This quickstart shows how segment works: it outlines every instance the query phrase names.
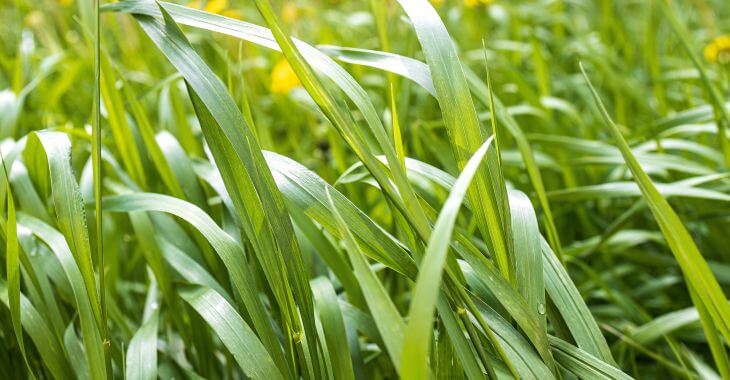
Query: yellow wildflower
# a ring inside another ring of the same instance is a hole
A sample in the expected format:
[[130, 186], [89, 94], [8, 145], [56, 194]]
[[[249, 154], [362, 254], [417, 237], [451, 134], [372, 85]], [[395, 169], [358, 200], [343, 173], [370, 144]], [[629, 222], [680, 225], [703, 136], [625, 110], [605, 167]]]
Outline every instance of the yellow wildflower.
[[59, 0], [60, 5], [65, 6], [69, 6], [73, 4], [73, 0]]
[[281, 94], [287, 94], [294, 88], [300, 85], [299, 79], [298, 78], [287, 60], [282, 58], [274, 67], [271, 74], [271, 89], [272, 93]]
[[705, 59], [710, 62], [724, 64], [730, 63], [730, 35], [726, 35], [718, 37], [714, 39], [705, 47], [704, 52]]
[[241, 14], [238, 10], [229, 9], [229, 0], [210, 0], [206, 2], [203, 8], [200, 1], [195, 0], [188, 2], [187, 6], [191, 8], [201, 9], [206, 12], [218, 14], [226, 17], [233, 18], [241, 18]]
[[488, 5], [494, 2], [494, 0], [464, 0], [465, 7], [466, 6], [472, 8], [477, 6], [480, 5]]
[[297, 19], [298, 15], [298, 11], [297, 6], [289, 2], [284, 4], [281, 12], [281, 16], [284, 23], [289, 24], [293, 23]]
[[32, 11], [26, 15], [24, 20], [26, 26], [33, 27], [42, 25], [44, 22], [44, 13], [38, 10], [34, 10]]

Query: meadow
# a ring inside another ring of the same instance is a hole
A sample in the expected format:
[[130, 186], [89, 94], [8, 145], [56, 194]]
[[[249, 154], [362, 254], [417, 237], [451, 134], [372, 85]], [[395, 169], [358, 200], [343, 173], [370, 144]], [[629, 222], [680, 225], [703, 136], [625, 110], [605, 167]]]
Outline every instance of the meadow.
[[0, 378], [5, 379], [576, 379], [730, 379], [730, 133], [730, 8], [726, 0], [170, 0], [0, 0]]

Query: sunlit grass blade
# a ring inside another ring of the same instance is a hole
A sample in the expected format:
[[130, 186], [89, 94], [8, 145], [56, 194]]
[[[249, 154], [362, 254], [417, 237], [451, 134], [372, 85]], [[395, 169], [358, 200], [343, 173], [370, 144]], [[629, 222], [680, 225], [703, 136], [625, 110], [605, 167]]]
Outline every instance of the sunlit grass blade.
[[610, 131], [639, 187], [646, 202], [661, 230], [685, 277], [689, 290], [696, 293], [692, 301], [701, 303], [698, 307], [706, 308], [708, 314], [712, 321], [704, 326], [715, 326], [717, 330], [712, 329], [704, 331], [707, 336], [718, 334], [722, 335], [726, 341], [730, 341], [730, 306], [724, 293], [692, 238], [679, 217], [666, 200], [659, 192], [648, 175], [644, 171], [631, 150], [618, 127], [614, 124], [581, 65], [581, 69], [605, 124]]
[[[493, 102], [489, 101], [492, 91], [466, 66], [464, 70], [471, 92], [486, 106], [493, 106], [496, 119], [500, 122], [514, 138], [518, 147], [520, 154], [538, 198], [539, 203], [545, 213], [544, 220], [549, 239], [554, 250], [560, 249], [559, 239], [546, 193], [545, 187], [532, 150], [527, 138], [514, 118], [510, 114], [497, 96], [492, 96]], [[368, 50], [327, 45], [319, 47], [325, 52], [344, 62], [368, 66], [395, 73], [411, 80], [418, 84], [433, 96], [437, 96], [431, 76], [429, 66], [418, 60], [390, 53]], [[556, 251], [560, 257], [560, 252]]]
[[[87, 290], [82, 273], [63, 234], [52, 227], [37, 219], [21, 214], [17, 217], [19, 223], [32, 231], [35, 236], [46, 244], [56, 256], [71, 287], [75, 304], [77, 309], [83, 337], [85, 355], [88, 365], [91, 379], [97, 380], [106, 378], [106, 370], [104, 356], [104, 350], [98, 321], [91, 305], [98, 304], [98, 298], [91, 296]], [[83, 360], [83, 356], [74, 358], [74, 360]]]
[[392, 302], [381, 282], [373, 272], [350, 229], [340, 213], [328, 189], [325, 190], [331, 212], [340, 231], [347, 249], [348, 256], [353, 267], [355, 275], [359, 282], [374, 321], [379, 331], [392, 362], [400, 374], [405, 330], [406, 326], [402, 318]]
[[433, 317], [452, 233], [459, 210], [471, 182], [489, 148], [493, 138], [489, 138], [475, 153], [465, 166], [461, 174], [452, 188], [435, 225], [420, 267], [408, 316], [408, 323], [405, 330], [404, 344], [406, 348], [403, 352], [400, 376], [407, 379], [418, 379], [427, 377], [429, 371], [428, 358], [432, 336], [423, 332], [432, 330]]
[[[56, 379], [64, 379], [72, 376], [68, 361], [64, 355], [64, 351], [43, 317], [27, 298], [21, 294], [20, 297], [20, 304], [21, 320], [24, 329], [40, 354], [41, 359], [48, 369], [51, 375]], [[0, 280], [0, 299], [5, 306], [9, 306], [9, 301], [7, 285], [4, 281]]]
[[159, 314], [156, 310], [142, 325], [135, 334], [130, 342], [126, 355], [126, 366], [125, 370], [126, 378], [132, 380], [153, 380], [157, 378], [157, 338]]
[[231, 305], [214, 290], [202, 287], [196, 287], [181, 293], [181, 297], [197, 311], [216, 333], [226, 347], [233, 355], [238, 364], [247, 376], [253, 379], [284, 379], [270, 355], [251, 329]]
[[[412, 22], [430, 69], [431, 76], [449, 137], [453, 154], [459, 167], [463, 168], [471, 156], [482, 144], [486, 139], [486, 134], [479, 124], [465, 75], [452, 41], [446, 29], [432, 5], [425, 0], [400, 0], [399, 2]], [[490, 245], [498, 267], [506, 278], [514, 281], [514, 260], [509, 228], [509, 208], [506, 202], [506, 188], [501, 176], [501, 168], [495, 152], [488, 155], [488, 164], [476, 174], [475, 185], [468, 193], [469, 200], [474, 206], [475, 214], [482, 232]]]
[[347, 336], [339, 305], [338, 298], [330, 281], [324, 278], [317, 278], [311, 281], [312, 290], [323, 331], [333, 370], [332, 375], [334, 378], [346, 380], [355, 378], [354, 375], [350, 353], [347, 342]]
[[263, 161], [263, 157], [251, 130], [247, 127], [242, 115], [221, 82], [195, 52], [171, 17], [163, 9], [164, 23], [147, 16], [136, 16], [139, 23], [154, 42], [186, 79], [191, 98], [207, 141], [210, 146], [237, 211], [244, 222], [244, 228], [257, 253], [257, 257], [270, 281], [277, 301], [285, 319], [288, 338], [296, 343], [302, 339], [310, 340], [310, 353], [315, 372], [319, 368], [312, 300], [310, 290], [304, 276], [301, 254], [282, 200], [271, 175]]

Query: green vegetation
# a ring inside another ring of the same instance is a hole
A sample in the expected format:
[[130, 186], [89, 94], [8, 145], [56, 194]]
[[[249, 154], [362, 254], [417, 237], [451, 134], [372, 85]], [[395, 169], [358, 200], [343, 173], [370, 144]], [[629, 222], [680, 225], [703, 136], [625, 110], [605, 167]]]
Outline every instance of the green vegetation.
[[730, 133], [730, 9], [724, 0], [665, 1], [469, 0], [251, 0], [174, 1], [8, 0], [0, 3], [0, 238], [0, 378], [79, 379], [454, 379], [730, 379]]

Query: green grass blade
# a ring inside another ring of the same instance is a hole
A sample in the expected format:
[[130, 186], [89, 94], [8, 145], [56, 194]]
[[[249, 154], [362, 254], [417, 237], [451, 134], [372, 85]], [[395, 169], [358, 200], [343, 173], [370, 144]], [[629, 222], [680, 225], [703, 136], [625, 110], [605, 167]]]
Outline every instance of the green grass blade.
[[137, 20], [148, 35], [186, 79], [193, 104], [200, 120], [204, 135], [211, 148], [238, 213], [246, 222], [246, 234], [252, 242], [268, 279], [274, 291], [274, 295], [285, 318], [288, 338], [296, 342], [301, 339], [314, 339], [310, 343], [313, 364], [318, 363], [312, 299], [304, 273], [301, 254], [281, 197], [267, 168], [252, 132], [246, 125], [245, 120], [221, 82], [195, 52], [170, 16], [162, 10], [165, 20], [164, 24], [147, 16], [136, 16]]
[[[91, 305], [98, 304], [98, 298], [92, 296], [88, 293], [82, 273], [63, 234], [39, 220], [19, 213], [18, 218], [19, 223], [33, 231], [34, 235], [44, 242], [56, 256], [71, 287], [80, 322], [84, 345], [91, 378], [97, 380], [106, 379], [106, 370], [103, 344], [97, 318]], [[80, 358], [73, 358], [79, 361]]]
[[196, 287], [181, 293], [181, 297], [197, 311], [216, 333], [226, 347], [233, 355], [238, 364], [247, 376], [253, 379], [284, 379], [270, 355], [251, 329], [236, 311], [225, 299], [212, 289], [201, 287]]
[[[40, 354], [41, 359], [51, 374], [56, 379], [65, 379], [73, 376], [67, 360], [64, 355], [64, 351], [43, 317], [27, 298], [21, 294], [20, 297], [20, 305], [21, 321], [26, 332]], [[8, 308], [10, 301], [6, 282], [0, 280], [0, 299]]]
[[544, 276], [546, 290], [566, 324], [579, 348], [611, 365], [615, 363], [609, 347], [592, 314], [572, 280], [545, 240], [541, 238]]
[[188, 202], [172, 197], [158, 194], [146, 193], [133, 193], [104, 198], [106, 211], [119, 212], [152, 211], [170, 213], [186, 221], [192, 225], [205, 237], [224, 263], [233, 284], [252, 320], [253, 328], [272, 357], [278, 360], [283, 373], [286, 366], [281, 348], [268, 316], [257, 294], [250, 269], [250, 265], [246, 263], [244, 254], [239, 244], [219, 227], [215, 223], [205, 212]]
[[565, 368], [581, 378], [590, 379], [621, 380], [628, 380], [632, 378], [613, 366], [605, 362], [585, 351], [555, 337], [551, 337], [551, 345], [557, 361]]
[[423, 332], [430, 331], [433, 323], [433, 315], [435, 308], [452, 233], [461, 204], [474, 177], [493, 139], [489, 138], [475, 153], [466, 165], [450, 192], [448, 197], [442, 208], [427, 246], [425, 255], [422, 261], [414, 289], [413, 299], [409, 311], [409, 317], [405, 332], [403, 357], [401, 367], [401, 377], [408, 379], [419, 379], [428, 377], [429, 368], [428, 361], [430, 345], [432, 336]]
[[[398, 0], [412, 22], [430, 69], [434, 86], [451, 144], [452, 151], [459, 167], [463, 168], [472, 155], [486, 139], [486, 134], [479, 124], [464, 72], [449, 34], [432, 5], [425, 0]], [[509, 206], [502, 201], [506, 199], [506, 189], [500, 173], [501, 169], [496, 153], [488, 155], [488, 163], [485, 168], [477, 172], [475, 186], [468, 193], [469, 200], [474, 206], [481, 231], [488, 240], [502, 274], [511, 281], [514, 279], [514, 267], [509, 226]]]
[[[683, 273], [691, 291], [696, 292], [697, 296], [692, 298], [697, 302], [701, 302], [707, 311], [717, 329], [726, 341], [730, 341], [730, 306], [727, 302], [727, 298], [694, 241], [679, 217], [666, 200], [661, 195], [650, 178], [644, 171], [618, 128], [611, 119], [581, 65], [581, 69], [605, 124], [609, 129], [617, 144], [646, 201]], [[717, 331], [706, 331], [706, 335], [717, 334]]]
[[97, 325], [101, 329], [104, 323], [102, 319], [98, 289], [94, 272], [85, 214], [85, 209], [76, 179], [71, 166], [71, 143], [67, 135], [59, 132], [44, 131], [34, 133], [29, 136], [24, 155], [25, 162], [36, 172], [35, 180], [47, 183], [51, 193], [58, 226], [67, 241], [84, 282], [90, 306], [96, 320]]
[[20, 308], [21, 304], [20, 277], [20, 247], [18, 241], [18, 237], [15, 204], [8, 174], [8, 170], [3, 159], [2, 161], [4, 178], [7, 188], [7, 220], [5, 221], [5, 233], [6, 249], [5, 253], [7, 286], [9, 305], [14, 334], [19, 347], [30, 378], [34, 379], [35, 375], [29, 363], [24, 342]]
[[403, 348], [404, 331], [406, 326], [379, 279], [373, 272], [350, 229], [340, 213], [328, 188], [325, 191], [329, 205], [331, 211], [343, 238], [355, 275], [359, 282], [372, 316], [379, 331], [392, 362], [398, 372], [400, 371]]
[[142, 325], [137, 331], [130, 342], [126, 357], [126, 378], [132, 380], [153, 380], [157, 378], [157, 342], [158, 322], [159, 316], [156, 310]]
[[325, 278], [320, 277], [311, 281], [312, 290], [323, 331], [333, 369], [332, 376], [337, 379], [341, 379], [345, 380], [349, 379], [354, 380], [354, 375], [350, 353], [347, 342], [347, 337], [344, 323], [339, 305], [338, 298], [330, 281]]

